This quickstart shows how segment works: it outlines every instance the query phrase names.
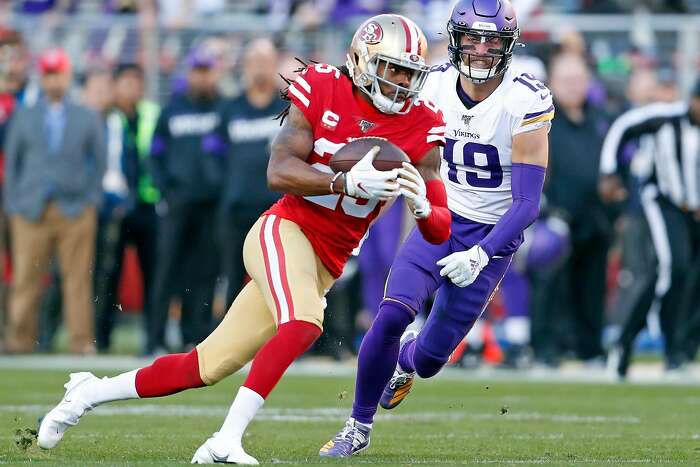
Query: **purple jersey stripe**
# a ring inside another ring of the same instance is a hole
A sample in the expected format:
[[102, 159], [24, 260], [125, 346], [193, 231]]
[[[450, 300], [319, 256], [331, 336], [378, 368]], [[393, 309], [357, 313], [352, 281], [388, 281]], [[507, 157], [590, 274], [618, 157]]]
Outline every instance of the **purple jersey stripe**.
[[554, 105], [551, 105], [548, 109], [538, 112], [527, 114], [522, 118], [525, 120], [539, 116], [552, 111], [554, 110]]

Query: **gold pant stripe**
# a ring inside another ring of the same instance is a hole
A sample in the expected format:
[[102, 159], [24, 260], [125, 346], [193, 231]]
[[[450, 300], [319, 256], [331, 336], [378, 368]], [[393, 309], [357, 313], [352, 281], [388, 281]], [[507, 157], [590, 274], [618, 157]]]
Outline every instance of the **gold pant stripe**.
[[264, 217], [260, 232], [260, 244], [265, 262], [267, 285], [270, 289], [272, 297], [274, 301], [278, 324], [282, 324], [294, 319], [294, 302], [292, 298], [288, 281], [286, 269], [286, 259], [280, 236], [279, 227], [282, 219], [274, 215]]

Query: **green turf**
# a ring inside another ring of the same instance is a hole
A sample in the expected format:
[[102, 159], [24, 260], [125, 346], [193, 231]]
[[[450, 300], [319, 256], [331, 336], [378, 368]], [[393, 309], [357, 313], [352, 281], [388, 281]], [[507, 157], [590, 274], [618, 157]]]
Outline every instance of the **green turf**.
[[[448, 380], [419, 381], [404, 405], [383, 415], [375, 424], [371, 449], [350, 461], [321, 461], [317, 456], [318, 448], [340, 428], [352, 402], [353, 379], [293, 376], [285, 379], [268, 401], [261, 420], [253, 422], [245, 439], [246, 450], [264, 463], [423, 465], [481, 464], [556, 465], [637, 464], [700, 465], [700, 391], [697, 387], [663, 386], [554, 384], [513, 382], [463, 382]], [[186, 465], [197, 446], [219, 427], [239, 379], [227, 380], [216, 387], [202, 389], [159, 400], [125, 402], [109, 406], [111, 415], [89, 414], [67, 434], [61, 446], [47, 453], [33, 445], [23, 452], [15, 444], [15, 430], [34, 426], [44, 408], [60, 399], [65, 372], [2, 370], [0, 374], [0, 464], [14, 465], [39, 463], [45, 465]], [[151, 409], [149, 414], [121, 414], [121, 409]], [[190, 409], [206, 413], [171, 414]]]

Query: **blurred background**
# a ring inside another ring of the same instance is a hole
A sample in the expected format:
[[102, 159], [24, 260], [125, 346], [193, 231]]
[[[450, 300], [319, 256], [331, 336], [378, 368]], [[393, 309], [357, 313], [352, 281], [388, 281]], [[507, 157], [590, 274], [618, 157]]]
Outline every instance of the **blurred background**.
[[[402, 13], [420, 24], [430, 41], [430, 62], [434, 65], [447, 61], [445, 26], [453, 1], [327, 0], [29, 0], [0, 2], [0, 138], [4, 152], [2, 167], [0, 348], [6, 355], [54, 352], [154, 355], [193, 347], [214, 327], [246, 279], [240, 251], [247, 229], [279, 195], [267, 191], [265, 180], [268, 146], [280, 126], [273, 118], [285, 107], [278, 94], [301, 64], [296, 59], [342, 65], [353, 30], [368, 16], [384, 12]], [[700, 60], [700, 0], [513, 0], [522, 33], [514, 64], [551, 87], [558, 108], [550, 136], [550, 165], [541, 218], [526, 231], [526, 240], [492, 304], [450, 361], [457, 367], [560, 370], [571, 364], [624, 377], [634, 354], [681, 378], [692, 378], [700, 335], [700, 212], [693, 203], [669, 203], [664, 208], [665, 229], [659, 238], [658, 213], [644, 203], [643, 189], [658, 182], [648, 168], [665, 166], [655, 158], [658, 147], [643, 138], [620, 138], [608, 130], [628, 110], [661, 103], [692, 104], [700, 95], [696, 82]], [[329, 295], [324, 336], [312, 351], [317, 357], [350, 363], [376, 312], [391, 261], [413, 221], [399, 202], [375, 227], [358, 257], [353, 258]], [[600, 168], [604, 144], [613, 148], [615, 186], [606, 185], [612, 175]], [[698, 171], [680, 175], [695, 192], [699, 196]]]

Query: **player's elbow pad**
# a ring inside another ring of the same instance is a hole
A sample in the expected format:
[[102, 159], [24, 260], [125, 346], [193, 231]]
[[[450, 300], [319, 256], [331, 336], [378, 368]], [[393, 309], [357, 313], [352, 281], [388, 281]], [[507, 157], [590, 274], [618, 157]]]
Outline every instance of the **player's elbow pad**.
[[441, 180], [434, 179], [426, 182], [426, 197], [430, 203], [431, 207], [430, 215], [426, 218], [417, 220], [417, 224], [420, 231], [425, 240], [433, 244], [441, 244], [449, 239], [451, 231], [451, 215], [447, 205], [447, 197], [445, 187]]

